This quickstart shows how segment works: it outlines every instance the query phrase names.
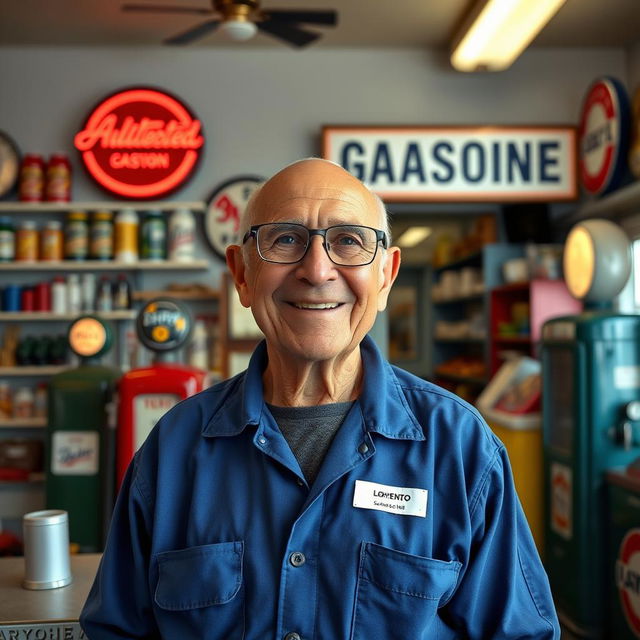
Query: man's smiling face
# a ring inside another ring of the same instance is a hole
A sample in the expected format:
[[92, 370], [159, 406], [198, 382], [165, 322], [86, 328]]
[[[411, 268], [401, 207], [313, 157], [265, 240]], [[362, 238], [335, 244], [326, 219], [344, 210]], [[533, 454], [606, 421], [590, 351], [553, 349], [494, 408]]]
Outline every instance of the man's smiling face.
[[[250, 307], [270, 346], [285, 355], [311, 361], [324, 361], [352, 352], [372, 326], [378, 311], [385, 309], [388, 293], [398, 267], [381, 246], [372, 264], [357, 267], [339, 266], [330, 261], [319, 236], [313, 236], [306, 255], [300, 262], [293, 264], [273, 264], [260, 259], [253, 237], [243, 248], [243, 263], [240, 269], [232, 268], [242, 303]], [[339, 224], [356, 224], [381, 229], [385, 226], [378, 203], [363, 185], [340, 167], [320, 160], [310, 160], [297, 163], [283, 170], [263, 186], [252, 207], [251, 225], [273, 222], [294, 222], [313, 229]]]

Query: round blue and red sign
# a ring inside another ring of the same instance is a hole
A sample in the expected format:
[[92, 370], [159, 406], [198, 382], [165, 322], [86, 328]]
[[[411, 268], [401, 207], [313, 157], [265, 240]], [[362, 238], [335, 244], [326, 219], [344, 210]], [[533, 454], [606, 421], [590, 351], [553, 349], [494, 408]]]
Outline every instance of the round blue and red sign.
[[622, 606], [628, 625], [636, 636], [640, 637], [640, 529], [629, 530], [623, 540], [620, 547], [618, 560], [616, 564], [616, 581], [620, 596]]
[[618, 187], [627, 172], [627, 158], [629, 142], [630, 115], [629, 102], [625, 88], [616, 80], [610, 77], [604, 77], [591, 84], [583, 103], [579, 132], [580, 162], [579, 172], [582, 184], [589, 193], [596, 195], [602, 195]]

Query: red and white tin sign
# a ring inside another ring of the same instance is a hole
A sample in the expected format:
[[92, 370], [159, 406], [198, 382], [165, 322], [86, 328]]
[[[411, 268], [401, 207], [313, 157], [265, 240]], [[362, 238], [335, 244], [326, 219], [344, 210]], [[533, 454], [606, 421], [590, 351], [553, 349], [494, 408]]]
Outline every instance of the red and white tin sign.
[[613, 78], [604, 77], [592, 84], [583, 102], [579, 134], [579, 173], [582, 184], [589, 193], [596, 195], [603, 194], [616, 188], [619, 184], [626, 171], [629, 130], [629, 101], [624, 87]]
[[621, 544], [618, 559], [616, 563], [616, 583], [619, 590], [621, 604], [627, 621], [634, 634], [640, 638], [640, 529], [636, 528], [628, 531]]
[[120, 91], [105, 98], [90, 114], [83, 128], [74, 138], [75, 147], [81, 152], [84, 164], [91, 176], [105, 189], [119, 196], [131, 199], [160, 198], [182, 186], [193, 174], [201, 154], [204, 143], [201, 123], [186, 105], [175, 97], [162, 90], [145, 87], [137, 87]]

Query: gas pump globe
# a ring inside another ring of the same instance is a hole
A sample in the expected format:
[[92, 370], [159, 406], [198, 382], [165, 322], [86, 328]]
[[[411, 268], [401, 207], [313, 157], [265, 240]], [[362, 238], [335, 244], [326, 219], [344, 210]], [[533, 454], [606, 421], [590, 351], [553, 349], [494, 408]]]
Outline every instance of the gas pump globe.
[[622, 229], [608, 220], [596, 219], [583, 222], [573, 227], [566, 240], [563, 261], [565, 280], [570, 293], [576, 298], [585, 301], [588, 305], [593, 304], [610, 306], [614, 297], [623, 289], [631, 272], [631, 254], [628, 238]]
[[544, 479], [545, 485], [545, 562], [561, 623], [580, 638], [604, 638], [606, 625], [605, 606], [609, 576], [605, 568], [606, 470], [626, 465], [640, 454], [640, 316], [619, 314], [612, 311], [614, 297], [622, 290], [631, 272], [630, 244], [623, 230], [609, 220], [595, 219], [578, 223], [567, 236], [563, 260], [565, 280], [572, 295], [584, 302], [585, 310], [579, 315], [554, 318], [545, 323], [542, 332]]

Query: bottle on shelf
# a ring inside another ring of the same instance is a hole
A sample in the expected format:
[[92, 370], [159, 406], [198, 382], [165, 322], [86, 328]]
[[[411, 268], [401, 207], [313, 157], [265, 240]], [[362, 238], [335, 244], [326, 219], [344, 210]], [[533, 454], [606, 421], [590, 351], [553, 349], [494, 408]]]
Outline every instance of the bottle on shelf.
[[30, 387], [22, 386], [17, 389], [13, 399], [13, 418], [32, 418], [34, 414], [34, 400], [35, 400], [33, 391]]
[[69, 260], [86, 260], [89, 254], [89, 237], [88, 216], [86, 212], [80, 211], [72, 211], [68, 213], [65, 229], [65, 258]]
[[51, 288], [51, 308], [53, 313], [59, 314], [63, 314], [67, 312], [67, 284], [62, 276], [55, 276], [53, 280]]
[[47, 221], [40, 233], [40, 259], [44, 261], [59, 261], [64, 259], [64, 239], [62, 225], [59, 221]]
[[170, 261], [187, 262], [193, 261], [195, 256], [195, 220], [193, 214], [189, 209], [183, 208], [179, 208], [174, 211], [171, 216], [169, 221], [168, 242], [168, 257]]
[[26, 220], [19, 223], [16, 234], [15, 260], [25, 262], [36, 262], [38, 258], [38, 232], [36, 222], [31, 220]]
[[74, 273], [67, 275], [67, 313], [79, 314], [82, 310], [82, 293], [79, 275]]
[[47, 312], [51, 311], [51, 286], [49, 282], [40, 282], [35, 287], [35, 310]]
[[23, 202], [38, 202], [43, 201], [45, 177], [45, 168], [44, 161], [41, 155], [36, 153], [31, 153], [25, 155], [21, 165], [19, 180], [19, 200]]
[[35, 296], [34, 287], [26, 286], [22, 287], [20, 301], [20, 311], [27, 312], [31, 312], [35, 311]]
[[15, 231], [12, 219], [7, 216], [2, 216], [0, 219], [0, 262], [9, 262], [15, 259]]
[[189, 364], [194, 367], [207, 371], [209, 370], [208, 335], [206, 324], [203, 319], [196, 319], [194, 326], [189, 349]]
[[71, 164], [66, 154], [59, 152], [51, 155], [46, 170], [45, 195], [45, 199], [50, 202], [68, 202], [71, 198]]
[[11, 418], [13, 414], [12, 403], [12, 392], [9, 383], [5, 381], [0, 381], [0, 418], [5, 420]]
[[132, 209], [123, 209], [115, 216], [115, 243], [114, 252], [115, 260], [127, 263], [137, 262], [138, 258], [138, 231], [139, 221], [137, 213]]
[[119, 274], [113, 293], [113, 306], [114, 310], [127, 310], [131, 308], [131, 288], [128, 280], [125, 274]]
[[47, 418], [48, 391], [48, 386], [46, 382], [40, 381], [36, 387], [34, 401], [34, 417], [39, 418]]
[[90, 232], [90, 255], [92, 259], [103, 260], [112, 260], [114, 253], [114, 233], [113, 214], [109, 211], [96, 211], [93, 216]]
[[149, 211], [146, 215], [141, 228], [141, 243], [142, 249], [141, 254], [141, 258], [147, 260], [164, 260], [166, 256], [167, 228], [164, 216], [161, 211]]
[[82, 276], [81, 283], [82, 303], [81, 307], [83, 312], [91, 312], [95, 311], [96, 305], [96, 277], [94, 273], [83, 273]]
[[112, 311], [113, 307], [112, 296], [112, 286], [107, 276], [102, 276], [98, 288], [96, 303], [96, 310], [100, 312], [107, 312]]

